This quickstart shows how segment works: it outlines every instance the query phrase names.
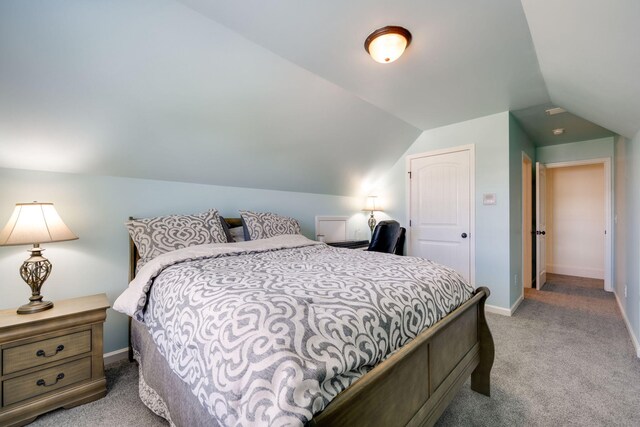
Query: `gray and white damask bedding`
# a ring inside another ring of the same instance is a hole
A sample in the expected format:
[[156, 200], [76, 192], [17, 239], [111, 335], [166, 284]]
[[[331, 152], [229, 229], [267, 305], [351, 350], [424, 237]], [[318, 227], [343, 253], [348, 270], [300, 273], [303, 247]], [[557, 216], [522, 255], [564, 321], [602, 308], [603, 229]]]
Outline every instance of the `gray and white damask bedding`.
[[302, 425], [327, 406], [334, 397], [399, 348], [471, 297], [474, 289], [452, 270], [424, 259], [330, 247], [296, 234], [230, 244], [209, 244], [182, 249], [162, 255], [146, 263], [129, 287], [114, 304], [114, 308], [138, 319], [146, 325], [159, 352], [211, 415], [213, 422], [222, 425]]

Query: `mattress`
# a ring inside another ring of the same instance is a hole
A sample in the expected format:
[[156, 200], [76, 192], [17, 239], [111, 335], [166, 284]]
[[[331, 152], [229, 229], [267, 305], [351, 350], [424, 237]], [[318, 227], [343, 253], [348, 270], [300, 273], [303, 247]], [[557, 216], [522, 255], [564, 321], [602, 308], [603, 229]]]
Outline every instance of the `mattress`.
[[[178, 250], [161, 256], [145, 265], [114, 307], [138, 319], [146, 331], [145, 350], [148, 354], [157, 354], [171, 371], [171, 380], [180, 379], [181, 387], [164, 385], [148, 386], [160, 396], [168, 392], [164, 400], [181, 401], [174, 394], [184, 395], [184, 402], [199, 402], [200, 411], [188, 411], [196, 418], [183, 425], [303, 425], [329, 404], [334, 397], [395, 351], [471, 297], [474, 289], [452, 270], [423, 259], [329, 247], [302, 237], [289, 235], [243, 243], [206, 245]], [[167, 410], [166, 418], [177, 419]]]

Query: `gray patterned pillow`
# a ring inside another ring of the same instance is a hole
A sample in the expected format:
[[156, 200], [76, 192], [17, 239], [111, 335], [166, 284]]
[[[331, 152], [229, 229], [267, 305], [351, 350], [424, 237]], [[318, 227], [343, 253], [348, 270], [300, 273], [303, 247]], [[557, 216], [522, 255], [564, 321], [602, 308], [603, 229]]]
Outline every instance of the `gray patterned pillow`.
[[248, 211], [240, 211], [242, 221], [246, 240], [257, 240], [281, 235], [292, 234], [300, 234], [300, 226], [296, 219], [271, 213], [259, 213]]
[[210, 210], [203, 213], [191, 215], [175, 215], [131, 220], [125, 223], [130, 235], [138, 250], [140, 257], [136, 267], [138, 269], [152, 259], [160, 255], [174, 250], [201, 244], [220, 243], [227, 243], [227, 239], [221, 224], [219, 215], [217, 210]]

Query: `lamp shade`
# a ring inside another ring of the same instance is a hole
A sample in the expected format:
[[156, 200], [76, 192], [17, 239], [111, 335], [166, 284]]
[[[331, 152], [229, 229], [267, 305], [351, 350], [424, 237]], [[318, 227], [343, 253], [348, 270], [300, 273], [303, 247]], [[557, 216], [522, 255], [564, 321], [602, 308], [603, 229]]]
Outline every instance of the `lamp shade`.
[[380, 203], [379, 198], [376, 196], [367, 196], [365, 203], [365, 207], [361, 210], [366, 211], [371, 211], [369, 212], [378, 211], [382, 211], [382, 207]]
[[395, 26], [388, 26], [379, 29], [370, 34], [365, 41], [365, 49], [376, 62], [383, 63], [389, 63], [394, 61], [400, 57], [411, 42], [411, 33], [403, 27]]
[[0, 246], [31, 244], [36, 244], [63, 241], [79, 239], [64, 223], [55, 209], [52, 203], [39, 203], [35, 202], [17, 204], [13, 213], [9, 221], [0, 233]]

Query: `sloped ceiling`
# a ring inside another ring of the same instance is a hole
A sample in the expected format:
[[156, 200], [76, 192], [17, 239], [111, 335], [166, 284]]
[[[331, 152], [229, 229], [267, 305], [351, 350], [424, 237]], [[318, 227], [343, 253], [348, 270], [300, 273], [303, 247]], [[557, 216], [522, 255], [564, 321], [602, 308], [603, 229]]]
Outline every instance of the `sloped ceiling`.
[[629, 138], [633, 137], [640, 129], [640, 0], [617, 0], [613, 1], [591, 0], [522, 0], [540, 64], [552, 102], [584, 118]]
[[[414, 141], [423, 130], [503, 111], [554, 103], [598, 124], [628, 136], [639, 127], [640, 99], [634, 73], [638, 69], [637, 40], [623, 37], [633, 32], [638, 5], [631, 1], [608, 2], [568, 0], [562, 2], [523, 0], [528, 15], [518, 0], [434, 0], [266, 1], [164, 0], [112, 1], [57, 0], [45, 1], [7, 0], [0, 2], [0, 167], [61, 171], [333, 194], [356, 194], [364, 182], [378, 179]], [[404, 56], [391, 65], [373, 63], [363, 49], [363, 41], [374, 28], [395, 24], [410, 28], [414, 40]]]
[[[513, 111], [511, 112], [513, 115], [536, 146], [545, 146], [592, 140], [607, 137], [615, 136], [615, 133], [571, 113], [567, 112], [550, 116], [544, 111], [555, 106], [552, 104], [546, 104]], [[554, 135], [553, 130], [558, 128], [565, 129], [564, 133], [560, 135]]]
[[86, 173], [333, 194], [354, 194], [364, 179], [385, 172], [419, 134], [420, 130], [324, 79], [288, 61], [173, 0], [111, 1], [52, 1], [38, 2], [17, 0], [0, 2], [0, 167]]
[[[231, 2], [208, 0], [178, 0], [289, 60], [337, 84], [367, 101], [423, 130], [495, 113], [544, 103], [549, 101], [521, 3], [516, 0], [402, 0], [332, 0], [316, 1], [282, 0], [273, 1], [249, 0]], [[400, 25], [409, 29], [414, 37], [404, 56], [394, 63], [383, 65], [373, 62], [363, 48], [364, 40], [372, 31], [386, 25]]]

